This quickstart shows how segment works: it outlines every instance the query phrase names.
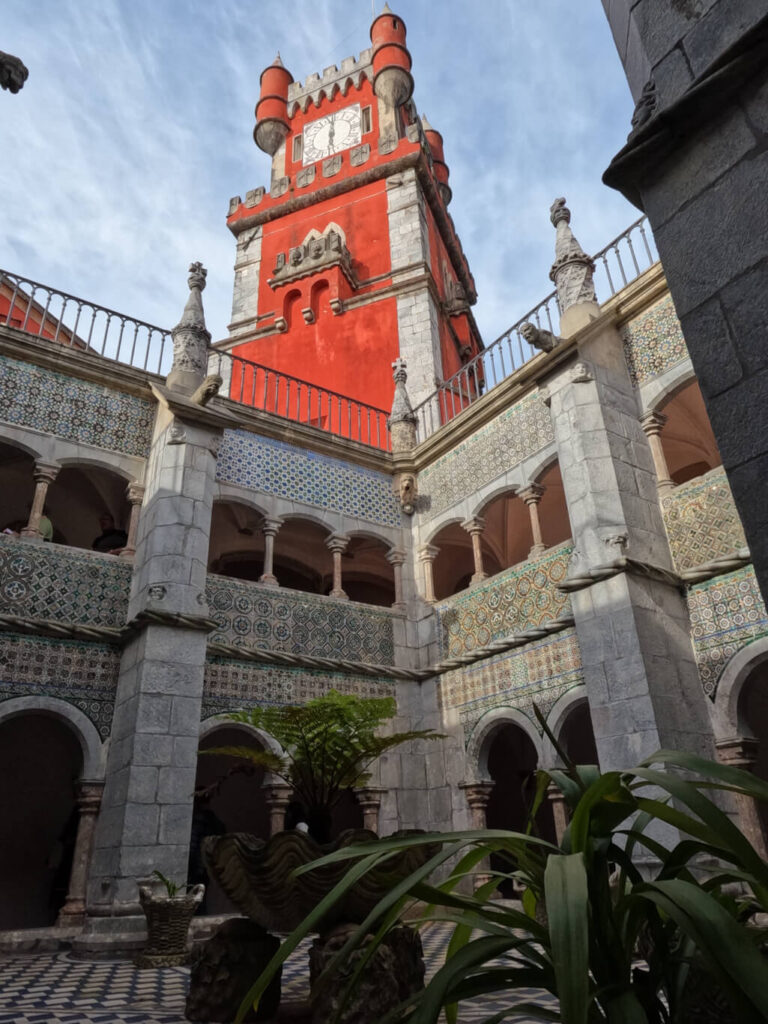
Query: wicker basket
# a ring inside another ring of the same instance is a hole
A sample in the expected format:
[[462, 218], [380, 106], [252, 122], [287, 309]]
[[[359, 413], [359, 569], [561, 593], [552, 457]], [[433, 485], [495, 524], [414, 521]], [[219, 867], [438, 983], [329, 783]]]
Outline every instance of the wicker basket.
[[148, 938], [146, 947], [136, 956], [135, 965], [142, 968], [185, 965], [189, 958], [187, 939], [190, 922], [203, 898], [205, 887], [200, 884], [181, 894], [171, 897], [146, 884], [139, 887], [139, 901], [146, 917]]

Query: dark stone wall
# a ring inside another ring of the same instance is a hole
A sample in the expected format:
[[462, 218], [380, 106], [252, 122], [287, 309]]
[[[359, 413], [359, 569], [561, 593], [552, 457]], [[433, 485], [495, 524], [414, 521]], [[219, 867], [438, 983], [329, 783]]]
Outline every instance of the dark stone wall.
[[768, 201], [768, 0], [603, 0], [634, 96], [638, 95], [651, 72], [657, 87], [657, 102], [650, 119], [636, 131], [605, 174], [605, 182], [621, 191], [647, 213], [747, 537], [763, 595], [768, 599]]

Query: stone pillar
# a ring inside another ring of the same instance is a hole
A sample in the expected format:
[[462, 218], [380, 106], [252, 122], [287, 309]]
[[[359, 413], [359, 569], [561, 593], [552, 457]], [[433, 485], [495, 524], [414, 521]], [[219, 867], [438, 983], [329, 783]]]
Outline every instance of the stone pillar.
[[72, 865], [67, 896], [58, 918], [57, 927], [69, 927], [82, 924], [85, 918], [87, 881], [97, 817], [101, 803], [104, 785], [102, 781], [81, 780], [77, 787], [77, 803], [79, 817]]
[[543, 542], [538, 512], [538, 507], [545, 490], [543, 486], [533, 483], [518, 492], [518, 496], [523, 500], [528, 508], [530, 519], [533, 543], [528, 556], [530, 560], [546, 551], [546, 546]]
[[[479, 830], [487, 828], [486, 813], [488, 802], [494, 786], [494, 782], [490, 780], [480, 782], [470, 783], [465, 782], [459, 784], [459, 788], [463, 790], [469, 808], [471, 820], [471, 828]], [[475, 870], [474, 881], [475, 889], [489, 881], [491, 877], [490, 870], [490, 862], [485, 859], [477, 863]]]
[[436, 599], [434, 590], [433, 567], [434, 560], [439, 552], [437, 547], [430, 545], [426, 545], [419, 550], [418, 557], [423, 566], [424, 578], [424, 600], [430, 603], [434, 603]]
[[292, 787], [285, 783], [269, 783], [264, 786], [265, 798], [270, 814], [270, 837], [285, 829], [285, 814], [293, 792]]
[[119, 557], [128, 558], [133, 558], [135, 554], [135, 549], [139, 518], [145, 491], [144, 485], [134, 482], [127, 487], [127, 495], [131, 508], [127, 540], [124, 548], [120, 553]]
[[569, 819], [568, 811], [564, 796], [560, 790], [553, 782], [547, 788], [547, 797], [550, 803], [552, 810], [557, 843], [561, 845], [563, 836], [568, 825]]
[[481, 540], [485, 525], [485, 520], [481, 517], [474, 517], [461, 523], [462, 527], [471, 535], [474, 564], [474, 571], [470, 583], [472, 587], [482, 582], [487, 578], [487, 574], [484, 572]]
[[263, 568], [263, 572], [259, 579], [260, 583], [272, 586], [279, 586], [279, 582], [273, 573], [274, 545], [275, 538], [283, 522], [282, 518], [272, 517], [265, 517], [261, 528], [265, 538], [265, 548]]
[[387, 788], [367, 787], [354, 791], [358, 803], [363, 811], [363, 827], [372, 831], [378, 834], [379, 826], [379, 813], [382, 797], [388, 792]]
[[[740, 828], [762, 858], [768, 860], [768, 842], [757, 802], [750, 796], [733, 794]], [[749, 737], [735, 737], [716, 742], [717, 759], [723, 764], [751, 772], [754, 768], [757, 759], [759, 743], [757, 739]]]
[[342, 599], [348, 599], [348, 595], [344, 591], [342, 585], [342, 565], [341, 558], [349, 543], [349, 537], [345, 535], [332, 535], [327, 539], [326, 544], [333, 556], [333, 586], [329, 596]]
[[402, 568], [405, 562], [407, 556], [404, 550], [396, 548], [391, 548], [386, 555], [387, 561], [393, 566], [395, 595], [395, 600], [392, 606], [394, 609], [402, 611], [406, 606], [403, 597], [403, 591]]
[[43, 512], [48, 489], [50, 485], [56, 478], [60, 469], [58, 464], [51, 463], [37, 462], [33, 472], [33, 476], [35, 483], [35, 489], [28, 522], [26, 527], [21, 530], [21, 536], [28, 539], [40, 540], [39, 522]]
[[675, 486], [674, 482], [670, 477], [667, 463], [660, 437], [663, 427], [667, 421], [667, 417], [657, 412], [649, 412], [642, 417], [640, 421], [644, 432], [647, 436], [657, 478], [657, 490], [662, 497], [671, 491]]

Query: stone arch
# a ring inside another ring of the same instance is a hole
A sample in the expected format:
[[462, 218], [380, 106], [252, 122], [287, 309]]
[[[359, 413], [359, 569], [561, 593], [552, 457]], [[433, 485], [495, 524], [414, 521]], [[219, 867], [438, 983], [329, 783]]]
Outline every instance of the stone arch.
[[388, 553], [392, 548], [391, 540], [372, 529], [361, 528], [348, 532], [349, 540], [346, 551], [342, 555], [343, 588], [351, 600], [390, 608], [395, 601], [394, 568], [387, 558]]
[[422, 546], [433, 544], [436, 537], [446, 527], [455, 524], [459, 524], [463, 521], [463, 517], [455, 512], [441, 519], [434, 523], [430, 524], [429, 530], [426, 535], [426, 539], [422, 540]]
[[82, 778], [89, 781], [98, 781], [104, 779], [105, 765], [105, 747], [95, 726], [87, 716], [76, 706], [58, 698], [43, 696], [22, 696], [8, 699], [0, 703], [0, 722], [27, 714], [40, 714], [55, 718], [64, 723], [74, 734], [81, 747], [83, 759]]
[[44, 456], [42, 451], [38, 446], [33, 446], [25, 436], [23, 440], [15, 436], [8, 436], [4, 433], [0, 438], [0, 445], [11, 448], [17, 449], [25, 455], [29, 456], [34, 460], [44, 460]]
[[201, 721], [200, 728], [200, 737], [201, 741], [217, 730], [225, 726], [254, 739], [259, 745], [280, 757], [284, 751], [280, 744], [267, 732], [247, 723], [233, 722], [215, 715]]
[[86, 455], [71, 456], [62, 453], [58, 455], [57, 460], [62, 468], [77, 468], [81, 466], [88, 466], [109, 472], [124, 479], [128, 482], [132, 482], [136, 480], [134, 464], [124, 463], [112, 454], [102, 456], [95, 449], [92, 454]]
[[[547, 717], [547, 726], [559, 741], [567, 720], [574, 709], [588, 702], [586, 686], [581, 683], [562, 694], [552, 707]], [[548, 736], [544, 735], [542, 739], [542, 762], [544, 767], [554, 767], [561, 762]]]
[[640, 391], [640, 398], [641, 410], [643, 414], [656, 411], [682, 387], [696, 379], [694, 371], [690, 361], [686, 360], [671, 367], [652, 381], [643, 386]]
[[501, 707], [489, 711], [476, 723], [469, 740], [466, 757], [466, 781], [471, 782], [481, 782], [491, 780], [488, 771], [488, 753], [495, 734], [506, 725], [514, 725], [520, 728], [531, 741], [536, 752], [538, 764], [541, 764], [543, 751], [541, 737], [531, 721], [521, 710], [510, 707]]
[[768, 661], [768, 637], [761, 637], [748, 644], [735, 653], [724, 668], [718, 681], [712, 718], [716, 741], [749, 734], [744, 732], [746, 725], [740, 718], [739, 703], [744, 685], [754, 669]]

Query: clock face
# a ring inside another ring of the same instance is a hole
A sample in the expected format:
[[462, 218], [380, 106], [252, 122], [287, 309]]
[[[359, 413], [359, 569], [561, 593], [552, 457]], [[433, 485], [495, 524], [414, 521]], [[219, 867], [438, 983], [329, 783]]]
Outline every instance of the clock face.
[[318, 119], [305, 126], [303, 130], [303, 165], [307, 166], [343, 150], [359, 144], [361, 140], [361, 109], [359, 103]]

